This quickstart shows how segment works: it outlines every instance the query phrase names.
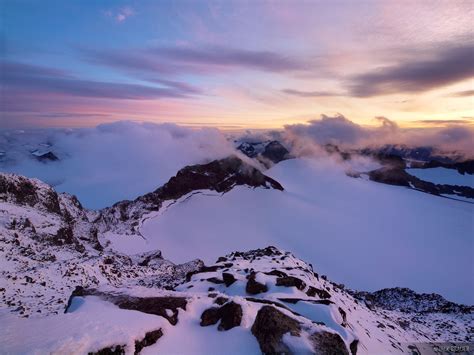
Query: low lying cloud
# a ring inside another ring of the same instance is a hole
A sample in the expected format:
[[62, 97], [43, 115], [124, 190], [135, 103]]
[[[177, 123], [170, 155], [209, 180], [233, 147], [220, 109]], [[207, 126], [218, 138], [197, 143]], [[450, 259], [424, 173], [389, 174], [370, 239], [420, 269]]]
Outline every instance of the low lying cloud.
[[[38, 178], [53, 185], [57, 190], [75, 194], [86, 207], [93, 208], [105, 207], [123, 199], [132, 199], [142, 194], [152, 191], [163, 184], [180, 169], [187, 165], [200, 163], [224, 157], [236, 152], [231, 144], [218, 129], [190, 129], [171, 124], [137, 123], [126, 121], [101, 125], [94, 128], [67, 130], [40, 130], [7, 132], [0, 136], [0, 150], [7, 154], [0, 158], [0, 170]], [[60, 161], [43, 163], [36, 160], [30, 152], [36, 149], [50, 150], [59, 157]]]
[[348, 149], [360, 148], [390, 144], [402, 144], [413, 147], [428, 146], [447, 152], [456, 152], [470, 156], [474, 156], [474, 126], [466, 121], [458, 121], [438, 127], [414, 128], [401, 128], [394, 122], [385, 117], [375, 117], [381, 125], [375, 127], [363, 126], [349, 120], [341, 114], [331, 116], [322, 115], [320, 119], [312, 120], [305, 124], [286, 125], [282, 134], [283, 140], [293, 149], [293, 153], [297, 155], [311, 154], [321, 151], [320, 145], [332, 144]]

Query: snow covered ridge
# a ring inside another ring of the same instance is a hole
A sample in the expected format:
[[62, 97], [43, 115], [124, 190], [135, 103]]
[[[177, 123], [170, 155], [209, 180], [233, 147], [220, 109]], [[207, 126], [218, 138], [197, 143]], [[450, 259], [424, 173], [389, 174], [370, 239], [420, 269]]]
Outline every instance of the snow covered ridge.
[[[0, 334], [1, 350], [7, 353], [31, 353], [33, 349], [39, 353], [88, 353], [107, 349], [122, 353], [208, 353], [217, 352], [236, 353], [310, 352], [321, 353], [335, 349], [342, 354], [367, 353], [371, 354], [400, 353], [415, 341], [472, 341], [473, 308], [448, 302], [438, 295], [418, 295], [407, 289], [390, 289], [371, 293], [350, 291], [318, 274], [310, 265], [285, 252], [273, 247], [229, 254], [218, 259], [214, 265], [206, 266], [199, 260], [177, 265], [165, 260], [158, 250], [143, 254], [126, 255], [113, 251], [103, 242], [102, 234], [111, 229], [128, 231], [135, 238], [142, 238], [134, 223], [140, 223], [145, 216], [197, 191], [206, 190], [224, 193], [238, 185], [279, 190], [283, 188], [279, 183], [238, 159], [233, 157], [203, 165], [190, 166], [183, 169], [164, 186], [133, 201], [121, 202], [108, 209], [97, 211], [85, 210], [76, 198], [67, 194], [58, 194], [49, 186], [37, 180], [9, 174], [0, 174], [0, 320], [3, 330]], [[28, 334], [27, 340], [17, 334]]]
[[37, 314], [59, 313], [65, 300], [75, 286], [80, 285], [89, 287], [101, 285], [151, 285], [167, 287], [181, 281], [187, 271], [201, 265], [200, 261], [177, 265], [163, 259], [159, 250], [137, 255], [123, 255], [114, 251], [104, 242], [103, 233], [112, 230], [124, 231], [136, 238], [144, 238], [134, 228], [145, 214], [159, 210], [164, 201], [172, 202], [198, 189], [213, 190], [223, 194], [237, 185], [245, 185], [256, 187], [283, 189], [279, 183], [234, 156], [208, 164], [186, 167], [161, 188], [134, 201], [123, 201], [108, 209], [97, 211], [85, 210], [76, 197], [65, 193], [59, 194], [48, 185], [38, 180], [11, 174], [0, 174], [0, 257], [2, 261], [0, 272], [0, 287], [1, 305], [22, 316], [28, 317]]
[[[285, 252], [273, 247], [243, 252], [235, 252], [219, 258], [215, 264], [208, 266], [201, 265], [188, 273], [181, 282], [167, 290], [151, 286], [119, 286], [77, 287], [62, 307], [66, 313], [40, 318], [24, 320], [0, 313], [4, 330], [0, 334], [0, 342], [6, 353], [26, 353], [33, 348], [40, 353], [83, 353], [150, 354], [163, 353], [198, 354], [211, 353], [242, 354], [277, 353], [356, 354], [384, 354], [411, 353], [408, 347], [417, 342], [473, 342], [471, 328], [473, 324], [472, 309], [468, 312], [441, 313], [434, 309], [420, 313], [406, 309], [385, 309], [380, 305], [368, 304], [353, 297], [343, 286], [332, 282], [313, 270], [312, 266]], [[29, 341], [13, 336], [17, 330], [32, 331]], [[393, 291], [399, 295], [398, 303], [406, 302], [403, 292]], [[418, 295], [410, 293], [408, 299]], [[384, 290], [380, 298], [389, 291]]]
[[[226, 193], [236, 186], [245, 185], [253, 188], [258, 187], [269, 189], [283, 190], [282, 185], [234, 155], [224, 159], [213, 161], [207, 164], [188, 166], [182, 169], [163, 186], [152, 192], [139, 197], [133, 201], [121, 201], [108, 208], [102, 209], [96, 223], [100, 226], [101, 231], [116, 230], [122, 233], [138, 233], [139, 223], [145, 214], [158, 211], [165, 201], [177, 200], [195, 191], [208, 190], [220, 193]], [[124, 224], [127, 228], [123, 228]]]

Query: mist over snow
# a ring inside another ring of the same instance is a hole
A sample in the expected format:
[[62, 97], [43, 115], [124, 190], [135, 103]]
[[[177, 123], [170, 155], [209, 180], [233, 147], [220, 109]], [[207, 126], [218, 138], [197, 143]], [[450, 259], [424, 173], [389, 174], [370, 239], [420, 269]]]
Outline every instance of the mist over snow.
[[[162, 185], [180, 169], [187, 165], [201, 163], [225, 157], [235, 152], [233, 147], [218, 129], [190, 129], [171, 124], [138, 123], [126, 121], [107, 124], [103, 124], [93, 128], [62, 130], [39, 130], [19, 132], [9, 132], [2, 134], [0, 142], [0, 151], [7, 153], [4, 162], [0, 161], [0, 171], [11, 172], [40, 179], [54, 186], [57, 191], [75, 194], [85, 207], [96, 209], [108, 206], [123, 199], [131, 199], [155, 189]], [[43, 163], [31, 157], [31, 151], [38, 149], [50, 150], [59, 157], [59, 161]]]

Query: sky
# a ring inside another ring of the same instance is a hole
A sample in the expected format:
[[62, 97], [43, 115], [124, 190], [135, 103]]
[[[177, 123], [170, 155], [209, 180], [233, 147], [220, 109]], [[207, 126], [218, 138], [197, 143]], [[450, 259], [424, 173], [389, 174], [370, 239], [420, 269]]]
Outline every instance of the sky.
[[414, 127], [437, 126], [452, 123], [473, 125], [474, 121], [474, 24], [474, 1], [464, 1], [282, 1], [193, 1], [83, 0], [53, 1], [0, 0], [0, 104], [0, 128], [51, 127], [85, 127], [121, 120], [169, 122], [195, 127], [209, 126], [224, 129], [266, 129], [307, 122], [324, 114], [332, 116], [340, 114], [361, 125], [377, 124], [377, 117], [386, 117], [401, 126]]

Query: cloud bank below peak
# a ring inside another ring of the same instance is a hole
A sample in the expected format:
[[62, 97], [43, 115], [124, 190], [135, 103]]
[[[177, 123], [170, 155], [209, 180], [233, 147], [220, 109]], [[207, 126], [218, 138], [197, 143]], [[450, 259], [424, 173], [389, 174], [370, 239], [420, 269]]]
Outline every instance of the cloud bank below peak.
[[428, 146], [447, 152], [457, 152], [463, 154], [467, 157], [474, 157], [474, 124], [470, 121], [446, 121], [444, 126], [417, 128], [401, 128], [393, 121], [385, 117], [375, 117], [379, 124], [378, 126], [363, 126], [350, 120], [341, 114], [333, 116], [321, 115], [320, 119], [311, 120], [303, 124], [285, 125], [282, 134], [284, 141], [293, 149], [293, 153], [300, 155], [311, 154], [320, 151], [320, 145], [333, 144], [346, 148], [362, 148], [370, 146], [381, 146], [387, 144], [401, 144], [413, 147]]

